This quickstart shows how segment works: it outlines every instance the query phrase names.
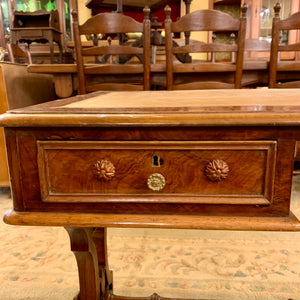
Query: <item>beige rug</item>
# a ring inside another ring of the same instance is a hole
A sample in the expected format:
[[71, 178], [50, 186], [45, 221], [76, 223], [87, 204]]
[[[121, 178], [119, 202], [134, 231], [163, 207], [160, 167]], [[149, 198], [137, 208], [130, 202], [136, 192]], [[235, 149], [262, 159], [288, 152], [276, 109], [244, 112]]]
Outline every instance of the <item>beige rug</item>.
[[[108, 243], [110, 267], [114, 273], [114, 293], [131, 296], [148, 296], [154, 292], [166, 297], [177, 297], [241, 300], [247, 299], [268, 300], [287, 299], [300, 300], [300, 233], [286, 232], [258, 232], [226, 231], [125, 229], [109, 229]], [[68, 236], [63, 228], [9, 226], [1, 222], [0, 227], [0, 300], [71, 300], [78, 290], [78, 280], [76, 262], [70, 248]], [[293, 210], [300, 218], [300, 176], [294, 181], [292, 205]], [[0, 194], [0, 214], [3, 215], [7, 209], [11, 207], [11, 200], [7, 192]]]

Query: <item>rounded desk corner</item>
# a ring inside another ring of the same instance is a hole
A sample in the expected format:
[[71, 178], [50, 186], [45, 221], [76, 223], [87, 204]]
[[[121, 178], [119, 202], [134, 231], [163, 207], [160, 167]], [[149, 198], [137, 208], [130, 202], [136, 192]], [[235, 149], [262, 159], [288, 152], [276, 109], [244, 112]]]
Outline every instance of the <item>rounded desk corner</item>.
[[300, 221], [297, 217], [297, 216], [294, 215], [293, 212], [290, 212], [290, 214], [289, 219], [292, 226], [293, 228], [294, 226], [294, 231], [300, 231]]
[[6, 212], [3, 217], [3, 220], [5, 224], [14, 225], [11, 221], [12, 218], [11, 217], [14, 213], [15, 212], [11, 209], [10, 209], [7, 211]]

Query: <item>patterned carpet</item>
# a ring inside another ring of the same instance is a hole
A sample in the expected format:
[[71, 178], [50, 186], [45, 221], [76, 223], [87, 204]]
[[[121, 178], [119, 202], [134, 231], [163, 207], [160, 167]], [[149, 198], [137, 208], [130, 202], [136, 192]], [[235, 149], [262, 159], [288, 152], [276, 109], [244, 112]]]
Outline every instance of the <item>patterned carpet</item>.
[[[300, 300], [300, 233], [286, 232], [259, 232], [225, 231], [125, 229], [109, 229], [108, 243], [110, 267], [114, 273], [114, 293], [131, 296], [148, 296], [154, 292], [166, 297], [178, 297], [241, 300], [247, 299], [278, 300]], [[68, 236], [63, 228], [9, 226], [1, 222], [0, 227], [0, 300], [71, 300], [78, 290], [78, 282], [76, 262], [70, 248]], [[300, 175], [295, 179], [293, 187], [292, 210], [300, 218]], [[7, 209], [11, 207], [11, 200], [8, 193], [2, 190], [0, 194], [0, 213], [3, 215]]]

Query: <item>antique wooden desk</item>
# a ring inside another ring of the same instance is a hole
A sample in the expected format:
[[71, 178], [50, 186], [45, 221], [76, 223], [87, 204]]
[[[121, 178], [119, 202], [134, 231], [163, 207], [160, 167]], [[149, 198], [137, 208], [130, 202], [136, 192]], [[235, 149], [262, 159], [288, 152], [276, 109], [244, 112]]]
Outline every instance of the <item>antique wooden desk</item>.
[[77, 259], [80, 284], [80, 299], [90, 300], [104, 298], [116, 299], [112, 292], [112, 275], [108, 268], [106, 249], [106, 227], [134, 227], [247, 230], [272, 230], [295, 231], [300, 229], [299, 221], [290, 211], [290, 201], [295, 144], [300, 138], [300, 90], [260, 90], [223, 90], [140, 92], [102, 92], [65, 99], [11, 111], [1, 116], [0, 124], [4, 126], [9, 163], [13, 198], [13, 209], [8, 211], [3, 219], [7, 224], [49, 226], [64, 226], [70, 235], [72, 249]]

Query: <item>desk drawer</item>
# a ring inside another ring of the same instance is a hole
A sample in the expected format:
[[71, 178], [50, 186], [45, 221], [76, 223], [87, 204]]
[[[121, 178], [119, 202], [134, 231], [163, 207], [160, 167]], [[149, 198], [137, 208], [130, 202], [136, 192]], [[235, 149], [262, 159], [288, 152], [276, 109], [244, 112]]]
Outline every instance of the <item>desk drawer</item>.
[[38, 141], [38, 163], [42, 202], [100, 202], [188, 203], [237, 204], [260, 204], [267, 205], [272, 202], [275, 163], [276, 141], [219, 141], [183, 142], [129, 142], [73, 141]]

